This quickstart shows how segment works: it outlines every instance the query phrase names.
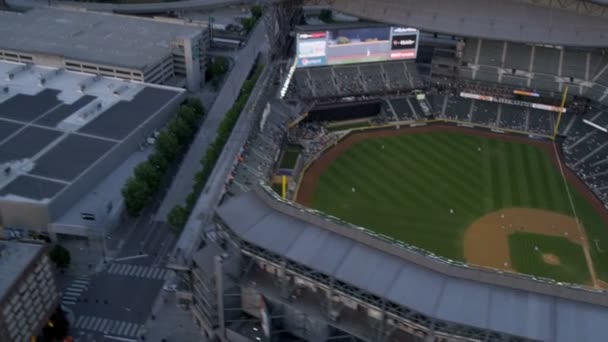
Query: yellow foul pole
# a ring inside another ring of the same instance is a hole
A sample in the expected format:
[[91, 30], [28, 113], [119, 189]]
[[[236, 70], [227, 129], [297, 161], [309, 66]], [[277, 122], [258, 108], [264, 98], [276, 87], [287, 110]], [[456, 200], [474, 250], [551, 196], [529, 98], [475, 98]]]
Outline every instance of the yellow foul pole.
[[287, 189], [287, 178], [284, 174], [282, 177], [282, 195], [283, 199], [286, 199]]
[[559, 110], [557, 121], [554, 130], [553, 139], [555, 139], [558, 133], [559, 127], [564, 110], [568, 92], [568, 86], [565, 86], [560, 107], [560, 112]]

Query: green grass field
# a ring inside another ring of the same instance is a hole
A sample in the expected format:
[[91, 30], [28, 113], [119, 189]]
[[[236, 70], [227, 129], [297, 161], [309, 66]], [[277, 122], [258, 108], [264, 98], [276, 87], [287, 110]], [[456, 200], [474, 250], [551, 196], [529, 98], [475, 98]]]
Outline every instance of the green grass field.
[[300, 153], [301, 149], [299, 146], [287, 146], [281, 158], [281, 160], [279, 166], [282, 169], [292, 169], [296, 166], [297, 159]]
[[[418, 246], [451, 259], [464, 261], [463, 234], [467, 227], [479, 217], [503, 208], [522, 207], [543, 209], [574, 216], [562, 176], [543, 150], [529, 145], [454, 133], [436, 132], [372, 139], [357, 143], [339, 157], [320, 177], [312, 201], [312, 207], [366, 228]], [[573, 187], [569, 186], [578, 215], [585, 226], [590, 241], [598, 240], [608, 252], [608, 233], [596, 211]], [[608, 281], [608, 254], [599, 252], [592, 243], [591, 252], [598, 277]], [[450, 214], [449, 209], [454, 209], [454, 214]]]
[[[579, 283], [590, 283], [590, 277], [582, 247], [574, 243], [563, 237], [549, 236], [530, 233], [522, 233], [519, 232], [509, 235], [509, 241], [511, 260], [514, 268], [520, 272], [549, 278], [564, 282]], [[550, 253], [559, 257], [560, 261], [560, 265], [549, 265], [543, 261], [542, 253]], [[538, 246], [538, 252], [534, 249]]]

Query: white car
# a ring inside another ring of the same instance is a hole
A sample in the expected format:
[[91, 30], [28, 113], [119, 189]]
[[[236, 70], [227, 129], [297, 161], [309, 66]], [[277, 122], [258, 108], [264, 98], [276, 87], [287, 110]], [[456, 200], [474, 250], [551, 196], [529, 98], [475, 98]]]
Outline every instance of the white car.
[[175, 292], [177, 288], [177, 286], [178, 285], [174, 284], [163, 285], [163, 290], [170, 292]]

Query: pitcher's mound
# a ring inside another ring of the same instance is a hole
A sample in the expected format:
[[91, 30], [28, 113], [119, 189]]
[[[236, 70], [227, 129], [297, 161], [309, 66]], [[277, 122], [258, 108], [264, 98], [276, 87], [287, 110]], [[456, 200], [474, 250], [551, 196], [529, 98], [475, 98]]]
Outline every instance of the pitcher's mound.
[[554, 254], [550, 253], [543, 253], [542, 257], [544, 262], [551, 265], [561, 265], [560, 260], [558, 256]]

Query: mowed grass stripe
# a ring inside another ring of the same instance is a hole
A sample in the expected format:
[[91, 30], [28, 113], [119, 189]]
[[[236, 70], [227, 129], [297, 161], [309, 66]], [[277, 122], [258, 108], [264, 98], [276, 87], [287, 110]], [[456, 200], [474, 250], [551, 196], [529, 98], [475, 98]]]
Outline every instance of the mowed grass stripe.
[[508, 160], [507, 161], [505, 142], [500, 140], [495, 140], [496, 144], [496, 155], [498, 163], [499, 169], [497, 174], [499, 179], [501, 192], [503, 194], [502, 199], [502, 207], [512, 207], [515, 199], [513, 195], [512, 186], [511, 188]]
[[[481, 162], [479, 155], [469, 155], [477, 157], [477, 159], [471, 158], [467, 158], [467, 153], [459, 153], [458, 149], [441, 142], [440, 142], [438, 148], [431, 144], [426, 146], [433, 149], [434, 153], [418, 156], [421, 158], [417, 161], [422, 166], [421, 171], [431, 168], [435, 170], [444, 176], [447, 184], [451, 184], [455, 187], [462, 183], [469, 183], [473, 179], [479, 179], [481, 175], [479, 170]], [[457, 190], [464, 193], [468, 197], [479, 197], [478, 190], [467, 186], [460, 186]], [[447, 164], [452, 166], [449, 169], [442, 166]]]
[[[412, 154], [410, 157], [414, 162], [415, 167], [412, 171], [416, 170], [416, 176], [421, 182], [420, 186], [422, 187], [421, 192], [426, 197], [433, 198], [433, 206], [440, 206], [443, 210], [447, 211], [451, 208], [458, 208], [465, 211], [475, 210], [476, 206], [473, 202], [477, 196], [474, 190], [462, 185], [457, 176], [458, 170], [457, 168], [446, 169], [441, 167], [443, 158], [437, 149], [433, 149], [438, 153], [426, 157], [418, 153]], [[433, 192], [428, 191], [428, 183], [437, 182], [438, 177], [441, 181], [436, 185], [439, 191]], [[447, 197], [448, 192], [451, 196]]]
[[543, 208], [547, 209], [551, 208], [550, 201], [550, 196], [546, 196], [542, 191], [547, 188], [548, 184], [546, 181], [546, 176], [543, 176], [543, 172], [539, 158], [539, 154], [544, 152], [537, 148], [533, 148], [526, 154], [528, 162], [527, 165], [526, 173], [530, 180], [530, 183], [534, 185], [535, 189], [534, 194], [535, 203], [538, 208]]
[[493, 190], [492, 168], [491, 159], [487, 157], [487, 153], [489, 153], [490, 149], [489, 140], [485, 139], [483, 142], [482, 153], [483, 153], [482, 162], [482, 167], [480, 171], [483, 176], [483, 183], [481, 184], [480, 193], [483, 197], [484, 211], [489, 211], [496, 206], [495, 199], [493, 195], [494, 191]]
[[513, 167], [517, 172], [519, 189], [522, 199], [521, 203], [526, 207], [537, 207], [537, 203], [534, 199], [535, 188], [532, 183], [529, 182], [529, 178], [527, 175], [531, 170], [527, 161], [526, 155], [530, 147], [522, 144], [512, 144], [514, 151], [514, 157]]
[[507, 182], [506, 183], [510, 185], [511, 190], [511, 199], [512, 203], [517, 203], [521, 205], [525, 205], [525, 201], [520, 184], [521, 180], [517, 174], [517, 170], [519, 167], [518, 161], [515, 154], [516, 153], [515, 144], [510, 143], [502, 141], [505, 151], [503, 154], [506, 171], [508, 174]]

